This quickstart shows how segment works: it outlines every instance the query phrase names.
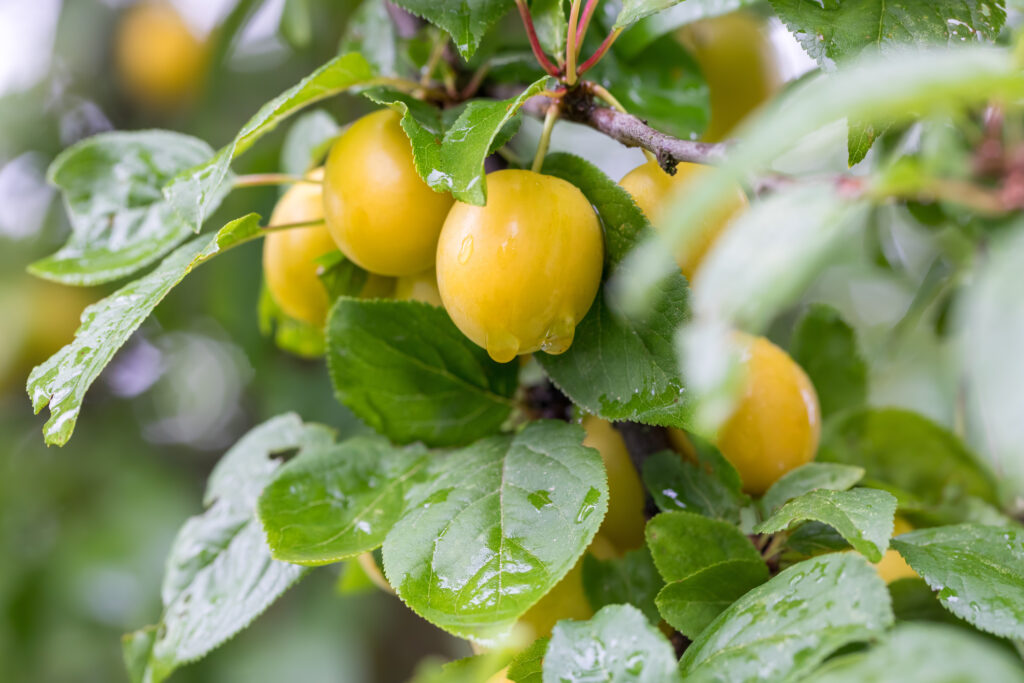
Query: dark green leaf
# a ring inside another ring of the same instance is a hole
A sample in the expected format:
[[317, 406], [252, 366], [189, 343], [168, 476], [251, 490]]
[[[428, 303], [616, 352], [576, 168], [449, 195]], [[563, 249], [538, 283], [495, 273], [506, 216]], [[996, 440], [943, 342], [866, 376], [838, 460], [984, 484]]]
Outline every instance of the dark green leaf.
[[514, 436], [495, 436], [430, 462], [424, 482], [410, 490], [408, 511], [387, 536], [383, 549], [385, 573], [403, 601], [427, 620], [455, 634], [486, 643], [503, 635], [527, 609], [558, 583], [575, 564], [595, 535], [607, 508], [608, 489], [602, 460], [596, 450], [581, 446], [584, 433], [580, 426], [554, 421], [534, 421]]
[[995, 527], [972, 524], [916, 530], [892, 540], [892, 545], [938, 594], [940, 601], [949, 611], [984, 631], [1009, 638], [1024, 639], [1024, 531], [1017, 527]]
[[849, 543], [843, 538], [841, 534], [829, 525], [814, 521], [810, 521], [799, 525], [789, 536], [786, 540], [786, 548], [788, 552], [784, 553], [782, 557], [788, 560], [795, 559], [790, 553], [796, 553], [796, 559], [803, 559], [850, 548]]
[[853, 547], [874, 562], [880, 561], [889, 544], [893, 529], [893, 521], [896, 510], [896, 498], [887, 492], [875, 489], [860, 488], [847, 491], [837, 491], [817, 489], [796, 498], [783, 505], [781, 509], [754, 529], [759, 533], [775, 533], [786, 530], [798, 522], [811, 520], [825, 523], [837, 530]]
[[688, 512], [666, 512], [658, 515], [649, 521], [646, 530], [647, 539], [654, 562], [659, 572], [668, 583], [684, 580], [699, 571], [713, 565], [732, 560], [761, 562], [761, 556], [748, 537], [732, 524]]
[[837, 310], [825, 304], [816, 304], [809, 308], [796, 325], [790, 347], [791, 356], [806, 372], [816, 388], [824, 418], [844, 410], [861, 407], [865, 404], [867, 395], [867, 365], [861, 354], [854, 330], [844, 321]]
[[232, 142], [207, 161], [177, 175], [164, 189], [164, 196], [197, 231], [224, 191], [232, 160], [247, 150], [264, 135], [274, 129], [281, 121], [307, 106], [355, 86], [365, 84], [373, 78], [373, 68], [360, 54], [350, 53], [332, 59], [294, 86], [264, 105], [243, 127]]
[[996, 681], [1011, 683], [1024, 681], [1024, 670], [1016, 659], [1006, 651], [967, 630], [949, 626], [932, 624], [899, 624], [883, 642], [865, 652], [839, 657], [827, 664], [813, 675], [814, 683], [903, 683], [907, 681], [927, 681], [931, 683], [989, 683]]
[[254, 512], [258, 495], [281, 462], [271, 456], [285, 451], [320, 446], [333, 439], [330, 431], [320, 426], [304, 425], [298, 417], [290, 414], [276, 417], [251, 430], [226, 453], [211, 475], [205, 496], [206, 512], [189, 520], [181, 529], [171, 549], [162, 590], [164, 613], [155, 632], [146, 629], [126, 637], [126, 656], [131, 671], [141, 673], [140, 679], [152, 683], [162, 681], [181, 665], [199, 659], [243, 629], [305, 572], [304, 568], [271, 559]]
[[464, 444], [497, 431], [510, 414], [517, 385], [517, 365], [496, 363], [481, 349], [460, 333], [443, 309], [411, 301], [361, 300], [341, 297], [332, 310], [327, 325], [328, 365], [338, 400], [376, 430], [401, 443], [421, 440], [429, 445], [444, 446]]
[[716, 618], [687, 649], [680, 663], [683, 673], [694, 680], [742, 683], [769, 680], [798, 680], [812, 671], [829, 655], [847, 644], [881, 637], [893, 620], [885, 587], [875, 569], [858, 556], [850, 553], [837, 553], [805, 561], [786, 569], [766, 583], [748, 592]]
[[888, 2], [884, 0], [837, 1], [821, 4], [813, 0], [771, 0], [771, 4], [780, 18], [796, 36], [806, 51], [821, 65], [834, 69], [835, 63], [857, 56], [866, 51], [888, 52], [903, 49], [907, 46], [960, 45], [966, 41], [994, 40], [1005, 21], [1006, 15], [1003, 0], [932, 0], [928, 2]]
[[646, 458], [643, 467], [643, 481], [661, 511], [686, 510], [734, 523], [739, 521], [740, 509], [750, 501], [742, 492], [738, 472], [709, 444], [699, 444], [697, 448], [698, 462], [694, 463], [672, 451], [663, 451]]
[[543, 664], [543, 683], [560, 683], [564, 681], [585, 681], [615, 683], [669, 683], [680, 680], [675, 654], [671, 645], [662, 633], [647, 621], [643, 613], [630, 605], [613, 605], [602, 608], [591, 620], [585, 622], [563, 621], [555, 626]]
[[[165, 201], [161, 191], [164, 185], [178, 173], [210, 157], [214, 152], [204, 141], [169, 131], [105, 132], [87, 139], [65, 150], [52, 163], [48, 172], [48, 180], [63, 192], [72, 232], [66, 244], [56, 253], [30, 265], [29, 271], [40, 277], [71, 285], [94, 285], [125, 277], [149, 265], [169, 252], [192, 232], [192, 226]], [[220, 201], [221, 195], [211, 196], [211, 209]]]
[[530, 7], [538, 39], [546, 54], [557, 57], [565, 54], [567, 34], [567, 20], [564, 0], [533, 0]]
[[607, 605], [618, 604], [630, 604], [641, 610], [648, 618], [653, 625], [657, 625], [660, 618], [654, 599], [664, 584], [653, 562], [650, 551], [645, 547], [629, 552], [622, 557], [601, 561], [589, 553], [584, 556], [582, 572], [583, 588], [588, 601], [593, 609], [597, 610]]
[[427, 452], [422, 446], [395, 448], [381, 437], [355, 437], [344, 442], [306, 451], [282, 467], [259, 499], [259, 514], [266, 533], [268, 546], [276, 559], [303, 565], [317, 565], [339, 561], [374, 549], [382, 544], [387, 534], [405, 510], [405, 496], [427, 464]]
[[159, 266], [146, 275], [128, 283], [106, 298], [87, 307], [83, 312], [74, 340], [49, 359], [32, 370], [26, 388], [36, 413], [49, 405], [50, 417], [42, 429], [48, 445], [64, 445], [72, 434], [85, 393], [114, 355], [171, 289], [181, 281], [194, 267], [234, 244], [251, 238], [259, 232], [259, 215], [250, 214], [227, 224], [216, 235], [196, 237], [167, 256]]
[[340, 128], [334, 118], [325, 111], [318, 109], [299, 116], [290, 127], [281, 149], [281, 170], [285, 173], [298, 176], [304, 175], [322, 159], [327, 150], [326, 146], [338, 133]]
[[506, 673], [506, 677], [514, 683], [542, 683], [542, 673], [543, 659], [551, 638], [546, 637], [537, 639], [527, 648], [513, 658]]
[[839, 418], [826, 428], [818, 456], [819, 461], [844, 463], [866, 469], [866, 484], [893, 491], [902, 503], [917, 500], [932, 502], [959, 495], [973, 495], [990, 502], [996, 501], [996, 486], [992, 476], [954, 434], [918, 414], [903, 409], [867, 409]]
[[832, 463], [823, 463], [811, 462], [787, 473], [775, 482], [764, 495], [761, 501], [762, 510], [770, 514], [790, 500], [816, 489], [839, 491], [847, 490], [859, 482], [865, 476], [863, 468]]
[[657, 608], [667, 623], [687, 637], [694, 639], [722, 612], [738, 599], [749, 591], [768, 580], [769, 571], [767, 566], [761, 559], [753, 560], [729, 560], [708, 566], [681, 580], [667, 585], [657, 596]]
[[493, 24], [515, 6], [514, 0], [395, 0], [395, 4], [447, 31], [463, 58], [467, 59], [473, 55], [487, 31]]
[[923, 579], [915, 577], [906, 577], [893, 581], [888, 584], [894, 614], [897, 621], [928, 621], [963, 625], [962, 621], [943, 608], [937, 596]]

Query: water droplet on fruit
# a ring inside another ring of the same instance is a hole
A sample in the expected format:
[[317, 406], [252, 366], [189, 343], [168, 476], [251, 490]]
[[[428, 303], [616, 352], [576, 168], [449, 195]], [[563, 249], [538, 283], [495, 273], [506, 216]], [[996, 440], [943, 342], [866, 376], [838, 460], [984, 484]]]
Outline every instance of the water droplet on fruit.
[[544, 339], [541, 344], [541, 349], [547, 353], [554, 355], [561, 354], [568, 350], [574, 340], [575, 322], [571, 317], [565, 317], [553, 323], [548, 329]]
[[466, 235], [463, 239], [461, 243], [458, 255], [458, 262], [463, 265], [466, 264], [471, 257], [473, 252], [473, 239], [472, 235]]
[[520, 348], [520, 341], [513, 335], [504, 331], [498, 331], [487, 334], [485, 345], [488, 355], [497, 362], [502, 363], [508, 362], [514, 359], [518, 353]]

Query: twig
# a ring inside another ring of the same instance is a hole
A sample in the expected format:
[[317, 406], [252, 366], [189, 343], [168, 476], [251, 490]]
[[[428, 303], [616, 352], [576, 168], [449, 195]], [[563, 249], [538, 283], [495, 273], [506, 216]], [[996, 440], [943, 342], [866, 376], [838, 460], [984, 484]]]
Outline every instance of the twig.
[[420, 86], [426, 87], [430, 84], [433, 74], [444, 55], [445, 50], [449, 40], [447, 34], [442, 33], [435, 44], [431, 52], [427, 62], [422, 71], [419, 83]]
[[[629, 113], [623, 105], [606, 89], [602, 86], [596, 83], [588, 83], [589, 86], [593, 93], [610, 105], [617, 111], [625, 114]], [[649, 161], [657, 162], [657, 158], [654, 153], [647, 149], [643, 149], [643, 152]]]
[[622, 29], [616, 29], [609, 34], [594, 53], [579, 67], [578, 74], [581, 76], [598, 62], [605, 54], [621, 33]]
[[526, 4], [525, 0], [515, 0], [530, 43], [531, 49], [538, 62], [545, 71], [553, 77], [559, 77], [559, 69], [548, 59], [540, 45], [529, 9]]
[[577, 79], [576, 60], [578, 52], [577, 47], [577, 33], [579, 22], [579, 17], [581, 0], [572, 0], [568, 22], [566, 48], [566, 60], [565, 77], [566, 83], [570, 88], [576, 83]]
[[550, 144], [550, 139], [554, 125], [559, 115], [560, 105], [556, 102], [550, 105], [545, 115], [542, 131], [532, 165], [531, 170], [538, 174], [543, 166], [543, 162]]

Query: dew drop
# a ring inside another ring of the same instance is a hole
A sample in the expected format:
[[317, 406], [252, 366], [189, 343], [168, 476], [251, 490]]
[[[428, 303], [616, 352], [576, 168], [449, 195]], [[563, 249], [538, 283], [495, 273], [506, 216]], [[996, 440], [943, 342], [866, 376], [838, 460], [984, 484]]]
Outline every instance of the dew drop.
[[555, 322], [549, 327], [541, 344], [541, 349], [547, 353], [553, 355], [557, 355], [566, 352], [573, 342], [575, 329], [575, 321], [570, 317], [563, 317]]
[[520, 350], [520, 342], [515, 336], [505, 331], [497, 331], [488, 334], [485, 343], [485, 347], [489, 356], [498, 363], [505, 363], [514, 359]]
[[473, 252], [473, 239], [472, 235], [466, 235], [462, 240], [458, 254], [458, 262], [463, 265], [466, 264], [471, 257]]

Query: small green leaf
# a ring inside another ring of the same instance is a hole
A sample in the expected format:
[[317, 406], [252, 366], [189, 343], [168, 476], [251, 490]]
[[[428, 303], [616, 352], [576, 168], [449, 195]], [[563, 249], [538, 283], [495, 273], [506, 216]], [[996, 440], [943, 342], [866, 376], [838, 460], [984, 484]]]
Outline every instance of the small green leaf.
[[852, 487], [862, 479], [865, 473], [863, 468], [832, 463], [823, 463], [811, 462], [788, 472], [776, 481], [764, 495], [761, 501], [762, 509], [771, 514], [789, 500], [818, 489], [824, 489], [836, 491], [843, 491]]
[[290, 127], [283, 143], [281, 153], [281, 168], [284, 173], [302, 177], [319, 162], [327, 151], [326, 146], [339, 132], [340, 128], [334, 118], [325, 111], [318, 109], [299, 116]]
[[543, 683], [542, 676], [543, 659], [550, 641], [547, 636], [536, 640], [527, 648], [513, 658], [506, 673], [506, 677], [514, 683]]
[[606, 560], [600, 560], [588, 553], [584, 556], [582, 574], [584, 592], [592, 608], [598, 610], [606, 605], [619, 604], [630, 604], [641, 610], [648, 618], [653, 625], [657, 625], [660, 618], [654, 599], [664, 584], [653, 562], [650, 551], [645, 547], [626, 553], [623, 557]]
[[647, 539], [654, 562], [663, 578], [669, 583], [683, 580], [703, 569], [722, 562], [737, 560], [763, 563], [760, 554], [747, 536], [732, 524], [688, 512], [664, 512], [649, 521], [646, 528]]
[[848, 121], [848, 166], [852, 168], [864, 160], [877, 138], [886, 132], [889, 126], [855, 121]]
[[446, 176], [441, 169], [441, 146], [444, 135], [444, 126], [439, 109], [413, 97], [390, 88], [370, 88], [360, 93], [371, 101], [384, 106], [388, 106], [402, 115], [401, 125], [409, 139], [417, 172], [426, 183], [436, 190], [445, 191]]
[[[213, 154], [213, 150], [202, 140], [168, 131], [103, 132], [62, 151], [48, 170], [48, 180], [63, 192], [73, 234], [59, 251], [30, 265], [29, 271], [40, 277], [70, 285], [95, 285], [125, 277], [149, 265], [169, 252], [192, 232], [192, 226], [166, 202], [161, 192], [164, 185], [178, 173], [199, 163]], [[211, 211], [220, 201], [221, 195], [211, 196]]]
[[266, 533], [268, 546], [276, 559], [303, 565], [318, 565], [339, 561], [374, 549], [382, 544], [387, 534], [405, 510], [405, 496], [426, 465], [426, 450], [421, 446], [395, 448], [381, 437], [355, 437], [344, 442], [306, 451], [282, 467], [259, 499], [259, 514]]
[[1008, 638], [1024, 639], [1024, 532], [1018, 527], [995, 527], [972, 524], [965, 524], [912, 531], [893, 540], [892, 545], [938, 594], [939, 599], [947, 610], [984, 631]]
[[516, 5], [514, 0], [395, 0], [395, 4], [441, 28], [449, 33], [456, 47], [464, 59], [470, 59], [490, 27]]
[[533, 0], [530, 9], [539, 42], [546, 54], [557, 57], [565, 54], [568, 24], [565, 9], [564, 0]]
[[956, 436], [944, 428], [913, 412], [900, 409], [867, 409], [839, 417], [824, 430], [818, 461], [842, 463], [865, 468], [867, 484], [893, 492], [902, 503], [917, 500], [935, 503], [947, 498], [972, 495], [993, 503], [997, 499], [994, 478]]
[[464, 444], [497, 431], [511, 413], [517, 382], [517, 365], [492, 362], [484, 350], [472, 343], [456, 328], [443, 309], [413, 301], [358, 300], [342, 296], [332, 310], [327, 324], [328, 366], [338, 399], [375, 430], [402, 444], [419, 440], [436, 447]]
[[724, 560], [704, 568], [679, 581], [669, 583], [656, 597], [657, 608], [667, 623], [690, 639], [696, 639], [705, 628], [722, 612], [746, 593], [768, 580], [769, 572], [767, 565], [761, 560]]
[[647, 458], [643, 466], [643, 481], [661, 511], [686, 510], [733, 523], [739, 522], [741, 508], [749, 503], [749, 497], [742, 493], [739, 476], [734, 467], [710, 444], [697, 443], [698, 462], [694, 463], [671, 451], [659, 452]]
[[786, 569], [766, 583], [748, 592], [717, 617], [687, 649], [680, 663], [683, 675], [701, 681], [727, 681], [741, 683], [769, 680], [798, 680], [812, 671], [833, 652], [848, 644], [881, 637], [893, 621], [886, 588], [875, 569], [858, 556], [847, 553], [838, 553], [805, 561]]
[[322, 255], [314, 260], [318, 267], [318, 278], [332, 302], [343, 296], [357, 297], [366, 285], [369, 273], [344, 256], [340, 251], [336, 250]]
[[791, 356], [807, 373], [816, 388], [824, 419], [843, 410], [862, 407], [866, 402], [868, 369], [859, 347], [855, 332], [842, 318], [837, 310], [825, 304], [817, 304], [810, 307], [796, 324], [790, 347]]
[[999, 681], [1019, 683], [1024, 680], [1024, 670], [1019, 662], [1005, 650], [965, 629], [935, 624], [899, 624], [884, 641], [863, 653], [858, 653], [836, 658], [814, 673], [813, 680], [817, 683], [903, 683], [907, 681], [927, 681], [931, 683], [989, 683]]
[[264, 135], [272, 130], [283, 120], [305, 107], [358, 85], [366, 84], [374, 76], [372, 67], [360, 54], [350, 53], [332, 59], [294, 86], [264, 105], [241, 129], [234, 140], [207, 161], [180, 173], [163, 188], [164, 196], [197, 232], [224, 190], [232, 160], [247, 150]]
[[523, 613], [560, 581], [575, 564], [595, 535], [607, 508], [608, 489], [602, 460], [596, 450], [582, 446], [582, 427], [554, 421], [534, 421], [514, 436], [493, 436], [445, 456], [431, 459], [424, 481], [409, 493], [408, 511], [387, 536], [382, 550], [387, 577], [405, 603], [424, 618], [456, 635], [488, 644], [503, 636]]
[[823, 522], [834, 528], [857, 550], [873, 562], [879, 562], [888, 547], [893, 530], [893, 521], [896, 510], [896, 499], [890, 493], [875, 489], [860, 488], [848, 491], [813, 490], [790, 501], [768, 519], [754, 528], [757, 533], [775, 533], [786, 530], [797, 522], [811, 520]]
[[641, 19], [679, 4], [683, 0], [622, 0], [622, 6], [614, 24], [613, 28], [618, 29], [625, 28]]
[[543, 683], [560, 683], [564, 681], [586, 681], [614, 683], [669, 683], [680, 680], [675, 654], [671, 645], [662, 633], [637, 609], [628, 605], [610, 605], [600, 610], [591, 620], [584, 622], [565, 620], [555, 626], [543, 663]]
[[346, 24], [344, 33], [339, 46], [339, 54], [354, 52], [362, 54], [378, 73], [390, 76], [398, 75], [401, 63], [400, 52], [400, 40], [393, 22], [386, 8], [386, 0], [362, 0]]
[[118, 350], [160, 302], [194, 267], [234, 244], [251, 238], [259, 233], [259, 215], [250, 214], [227, 224], [216, 235], [196, 237], [167, 256], [159, 266], [146, 275], [128, 283], [104, 299], [87, 307], [83, 312], [74, 340], [46, 361], [32, 370], [26, 388], [36, 413], [49, 406], [50, 416], [43, 429], [46, 444], [63, 446], [72, 434], [83, 399], [90, 386]]
[[134, 679], [159, 683], [181, 665], [199, 659], [243, 629], [307, 571], [303, 568], [271, 559], [254, 512], [259, 493], [281, 463], [271, 456], [285, 451], [320, 446], [331, 441], [331, 431], [321, 426], [303, 424], [297, 416], [289, 414], [273, 418], [250, 431], [227, 452], [211, 475], [203, 502], [209, 507], [202, 515], [190, 519], [181, 529], [171, 549], [161, 594], [165, 609], [159, 625], [125, 637], [125, 658]]

